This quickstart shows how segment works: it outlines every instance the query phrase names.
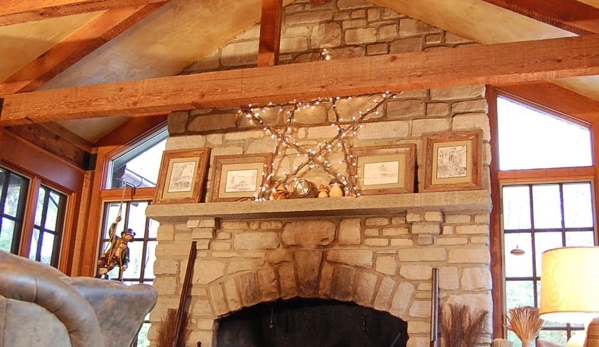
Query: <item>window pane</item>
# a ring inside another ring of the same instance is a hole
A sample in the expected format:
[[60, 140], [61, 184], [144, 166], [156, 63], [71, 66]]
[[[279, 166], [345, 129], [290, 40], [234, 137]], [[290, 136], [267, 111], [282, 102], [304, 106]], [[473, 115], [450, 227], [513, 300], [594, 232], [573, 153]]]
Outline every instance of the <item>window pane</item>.
[[564, 210], [565, 228], [580, 227], [592, 227], [593, 223], [593, 217], [591, 195], [591, 187], [590, 183], [578, 183], [574, 184], [564, 184], [563, 188]]
[[533, 192], [534, 218], [534, 225], [535, 229], [548, 228], [561, 228], [562, 222], [559, 185], [533, 185]]
[[12, 252], [12, 245], [14, 233], [15, 224], [13, 221], [6, 218], [2, 218], [2, 227], [0, 231], [0, 249], [1, 249], [7, 252]]
[[555, 248], [563, 247], [562, 240], [562, 236], [561, 232], [543, 232], [541, 233], [535, 233], [535, 243], [536, 247], [535, 251], [536, 259], [536, 272], [537, 276], [541, 276], [541, 265], [542, 253], [547, 250]]
[[[106, 219], [106, 226], [103, 232], [103, 239], [109, 239], [108, 231], [111, 224], [115, 222], [118, 214], [119, 206], [120, 208], [120, 203], [109, 203], [106, 211], [105, 209]], [[120, 236], [120, 231], [124, 230], [124, 221], [120, 220], [122, 221], [118, 223], [116, 230], [117, 230], [117, 236]]]
[[530, 205], [529, 188], [526, 186], [513, 186], [509, 187], [503, 187], [502, 194], [503, 204], [504, 230], [523, 229], [527, 229], [531, 227], [530, 216]]
[[59, 210], [58, 209], [60, 202], [61, 196], [51, 191], [49, 193], [49, 198], [46, 217], [44, 228], [47, 230], [56, 231]]
[[44, 187], [40, 187], [38, 195], [38, 199], [36, 208], [35, 221], [34, 220], [35, 225], [40, 226], [41, 226], [42, 222], [42, 218], [44, 210], [44, 202], [46, 194], [46, 191]]
[[591, 231], [575, 232], [571, 231], [566, 233], [566, 246], [590, 246], [594, 245], [594, 233]]
[[17, 215], [21, 194], [25, 194], [21, 188], [27, 181], [26, 179], [10, 172], [9, 185], [7, 191], [6, 201], [4, 209], [4, 213], [12, 217], [16, 217]]
[[[532, 258], [531, 237], [530, 233], [511, 233], [509, 234], [505, 234], [504, 238], [505, 246], [505, 277], [533, 277], [532, 264]], [[509, 253], [516, 248], [523, 250], [525, 253], [522, 255], [516, 255]]]
[[37, 251], [39, 243], [40, 233], [39, 229], [35, 228], [33, 230], [31, 242], [31, 246], [30, 250], [29, 259], [33, 260], [37, 260]]
[[40, 262], [51, 266], [51, 262], [54, 249], [54, 245], [55, 237], [53, 234], [49, 233], [44, 233], [44, 235], [42, 241], [41, 253]]
[[131, 278], [140, 278], [142, 261], [143, 242], [134, 241], [127, 244], [130, 250], [129, 255], [130, 261], [127, 269], [124, 274], [124, 277]]
[[533, 291], [533, 281], [506, 281], [506, 301], [507, 310], [519, 306], [534, 306]]
[[132, 229], [136, 233], [136, 237], [144, 238], [144, 233], [146, 222], [145, 210], [148, 205], [144, 200], [143, 202], [132, 202], [130, 207], [129, 216], [128, 227]]
[[160, 225], [160, 223], [152, 219], [150, 219], [149, 222], [149, 230], [148, 237], [151, 238], [156, 238], [157, 236], [157, 232], [158, 228]]
[[155, 277], [153, 270], [154, 264], [156, 259], [155, 252], [157, 241], [151, 241], [147, 243], [147, 252], [146, 261], [147, 259], [145, 271], [143, 278], [152, 279]]
[[592, 165], [590, 133], [589, 129], [568, 121], [516, 103], [504, 98], [497, 98], [498, 113], [499, 161], [500, 170], [567, 167], [588, 166]]
[[549, 341], [553, 343], [555, 343], [561, 346], [565, 346], [567, 343], [567, 335], [566, 331], [562, 330], [550, 330], [552, 331], [546, 330], [542, 330], [539, 334], [539, 339], [541, 339]]
[[150, 323], [144, 323], [141, 328], [138, 335], [137, 346], [138, 347], [148, 347], [150, 344], [147, 335], [150, 327]]

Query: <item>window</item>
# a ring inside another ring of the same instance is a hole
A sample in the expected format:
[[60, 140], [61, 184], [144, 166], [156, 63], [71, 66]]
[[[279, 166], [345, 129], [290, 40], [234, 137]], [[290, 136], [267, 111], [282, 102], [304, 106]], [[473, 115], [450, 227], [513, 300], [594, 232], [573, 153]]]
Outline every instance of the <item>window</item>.
[[0, 249], [11, 253], [18, 254], [21, 240], [23, 220], [29, 184], [29, 179], [3, 168], [0, 168]]
[[[597, 243], [594, 221], [593, 184], [581, 171], [593, 165], [590, 129], [578, 124], [515, 102], [501, 96], [497, 100], [497, 128], [499, 141], [499, 179], [501, 202], [501, 225], [503, 241], [503, 267], [505, 282], [504, 312], [516, 306], [539, 306], [541, 263], [542, 253], [549, 249], [567, 246], [591, 246]], [[583, 330], [582, 326], [562, 324], [546, 321], [539, 337], [564, 346], [574, 330]], [[521, 343], [514, 334], [509, 332], [508, 337], [517, 347]], [[535, 169], [544, 169], [542, 175], [534, 176]], [[521, 177], [531, 177], [531, 182], [524, 181]], [[534, 174], [526, 175], [522, 173], [526, 170]]]
[[57, 191], [45, 186], [41, 186], [39, 191], [30, 249], [29, 258], [51, 266], [58, 267], [61, 246], [64, 218], [66, 211], [66, 196]]

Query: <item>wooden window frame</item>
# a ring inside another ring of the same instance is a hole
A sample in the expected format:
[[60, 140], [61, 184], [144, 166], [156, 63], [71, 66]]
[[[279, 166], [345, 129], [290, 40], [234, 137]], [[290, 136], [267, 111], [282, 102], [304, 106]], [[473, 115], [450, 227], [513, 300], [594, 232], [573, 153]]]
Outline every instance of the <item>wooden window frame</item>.
[[[581, 118], [569, 111], [578, 110], [567, 103], [584, 102], [592, 103], [592, 101], [569, 95], [567, 91], [551, 88], [551, 92], [556, 94], [565, 93], [564, 97], [560, 98], [555, 95], [548, 99], [547, 94], [542, 91], [538, 93], [534, 92], [535, 88], [519, 87], [501, 87], [487, 86], [486, 93], [491, 134], [490, 144], [492, 160], [490, 166], [492, 210], [490, 220], [490, 238], [491, 270], [492, 280], [494, 284], [492, 288], [493, 313], [492, 318], [493, 338], [507, 338], [506, 325], [504, 275], [503, 238], [501, 226], [501, 185], [506, 184], [529, 183], [550, 183], [570, 181], [591, 181], [594, 197], [593, 203], [595, 224], [599, 220], [597, 204], [599, 193], [598, 185], [599, 171], [596, 158], [599, 153], [599, 141], [595, 141], [599, 136], [599, 118], [588, 118], [586, 114]], [[499, 171], [499, 150], [497, 100], [499, 96], [507, 98], [527, 106], [587, 127], [591, 133], [591, 145], [593, 149], [593, 165], [585, 167], [538, 169]], [[563, 105], [553, 103], [550, 107], [544, 106], [545, 101], [563, 100]], [[521, 97], [511, 91], [523, 91], [527, 98]], [[595, 243], [599, 242], [598, 228], [595, 226]]]

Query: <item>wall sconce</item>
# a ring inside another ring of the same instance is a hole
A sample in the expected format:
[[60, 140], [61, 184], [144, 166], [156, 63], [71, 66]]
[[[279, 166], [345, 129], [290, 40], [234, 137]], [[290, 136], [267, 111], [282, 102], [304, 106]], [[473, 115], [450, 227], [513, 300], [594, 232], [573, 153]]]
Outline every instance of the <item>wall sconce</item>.
[[[542, 263], [540, 313], [541, 319], [563, 323], [581, 323], [588, 325], [594, 317], [599, 317], [599, 247], [566, 247], [548, 250], [542, 254]], [[568, 343], [568, 346], [582, 346], [582, 337], [573, 336]]]

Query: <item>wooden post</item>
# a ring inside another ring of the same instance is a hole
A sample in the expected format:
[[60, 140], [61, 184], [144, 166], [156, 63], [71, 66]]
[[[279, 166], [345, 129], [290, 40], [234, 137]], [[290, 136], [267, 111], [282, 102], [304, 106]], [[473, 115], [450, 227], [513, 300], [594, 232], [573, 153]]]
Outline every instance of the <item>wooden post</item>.
[[258, 67], [273, 66], [278, 63], [280, 42], [282, 17], [282, 0], [262, 0], [262, 11], [260, 29], [260, 33], [258, 57]]

